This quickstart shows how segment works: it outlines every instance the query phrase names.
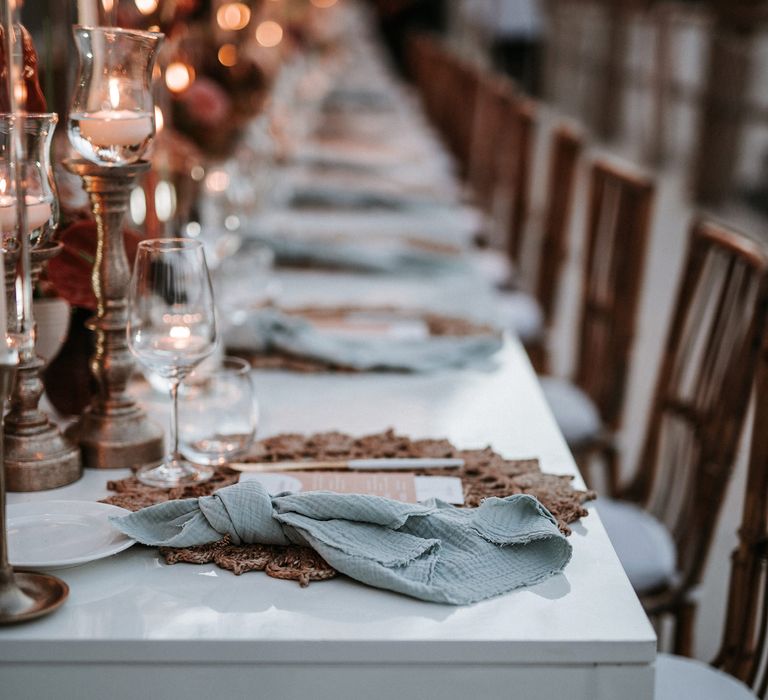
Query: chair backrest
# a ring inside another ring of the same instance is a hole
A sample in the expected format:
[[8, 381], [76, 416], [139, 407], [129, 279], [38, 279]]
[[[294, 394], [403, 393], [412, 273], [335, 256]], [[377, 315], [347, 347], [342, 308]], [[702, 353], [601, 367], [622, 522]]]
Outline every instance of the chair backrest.
[[553, 130], [548, 179], [548, 189], [545, 216], [543, 226], [536, 283], [536, 296], [539, 301], [544, 318], [545, 326], [552, 326], [562, 269], [567, 253], [567, 240], [579, 158], [583, 147], [583, 139], [576, 130], [566, 125], [560, 125]]
[[512, 82], [491, 71], [485, 71], [480, 75], [477, 89], [472, 138], [472, 145], [469, 163], [468, 180], [477, 204], [489, 214], [493, 214], [494, 198], [497, 186], [500, 156], [499, 137], [505, 122], [505, 109], [512, 101], [514, 94], [514, 87]]
[[594, 400], [605, 427], [615, 430], [620, 425], [631, 350], [635, 328], [655, 185], [649, 179], [603, 161], [598, 161], [592, 167], [586, 236], [586, 258], [583, 272], [582, 297], [577, 359], [574, 381]]
[[623, 496], [641, 503], [668, 526], [677, 546], [679, 579], [674, 586], [678, 592], [688, 591], [700, 581], [717, 521], [717, 517], [735, 460], [768, 317], [768, 256], [757, 244], [714, 223], [697, 222], [693, 225], [688, 256], [661, 365], [639, 468]]
[[502, 156], [498, 171], [499, 183], [502, 189], [502, 197], [505, 201], [507, 253], [512, 263], [520, 264], [530, 205], [531, 175], [537, 111], [539, 106], [533, 100], [513, 94], [503, 94], [503, 117], [502, 130], [499, 135]]
[[481, 73], [477, 68], [450, 49], [439, 39], [430, 35], [418, 34], [410, 36], [408, 43], [408, 55], [412, 73], [423, 99], [427, 113], [457, 158], [463, 175], [467, 175], [473, 142], [473, 126]]
[[763, 348], [756, 384], [756, 398], [751, 451], [746, 484], [746, 492], [737, 548], [733, 552], [725, 623], [722, 643], [713, 665], [738, 678], [753, 688], [760, 698], [768, 697], [767, 641], [768, 633], [768, 516], [768, 337]]

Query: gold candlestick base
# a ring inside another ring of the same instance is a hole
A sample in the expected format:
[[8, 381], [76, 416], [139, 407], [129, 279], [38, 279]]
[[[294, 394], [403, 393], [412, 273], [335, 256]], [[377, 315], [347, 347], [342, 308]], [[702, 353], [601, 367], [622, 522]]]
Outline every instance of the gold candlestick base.
[[99, 385], [99, 390], [91, 405], [67, 434], [80, 445], [85, 466], [99, 468], [116, 468], [133, 467], [161, 461], [164, 453], [164, 433], [125, 392], [133, 371], [134, 363], [127, 344], [127, 296], [130, 274], [122, 232], [122, 223], [136, 179], [150, 168], [150, 164], [145, 161], [118, 167], [108, 167], [77, 159], [64, 162], [68, 169], [82, 178], [97, 224], [98, 238], [92, 280], [97, 303], [97, 316], [89, 322], [89, 327], [96, 332], [96, 352], [91, 361], [91, 370]]
[[[32, 351], [20, 351], [16, 380], [10, 400], [10, 410], [4, 426], [5, 446], [4, 458], [8, 490], [25, 492], [52, 489], [71, 483], [80, 478], [82, 471], [80, 451], [77, 446], [64, 437], [59, 429], [38, 406], [44, 387], [40, 377], [44, 362]], [[60, 252], [61, 244], [49, 243], [31, 251], [33, 286], [37, 281], [43, 266]], [[9, 251], [5, 258], [6, 291], [12, 299], [15, 280], [15, 267], [17, 251]]]

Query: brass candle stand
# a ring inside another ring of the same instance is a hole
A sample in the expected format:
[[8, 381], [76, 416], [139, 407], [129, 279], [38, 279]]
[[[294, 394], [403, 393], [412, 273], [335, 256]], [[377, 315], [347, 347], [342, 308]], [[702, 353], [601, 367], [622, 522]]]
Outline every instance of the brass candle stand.
[[[5, 465], [8, 491], [35, 491], [59, 487], [77, 480], [83, 474], [79, 448], [64, 436], [59, 429], [38, 406], [44, 388], [40, 375], [44, 363], [34, 350], [21, 349], [16, 379], [10, 399], [10, 410], [6, 418], [4, 427], [5, 449]], [[32, 284], [36, 284], [44, 264], [61, 252], [61, 244], [48, 242], [30, 251]], [[6, 294], [13, 300], [18, 247], [7, 252], [5, 256], [5, 272]]]
[[[53, 576], [36, 573], [15, 573], [9, 563], [8, 556], [6, 517], [6, 491], [3, 465], [0, 463], [0, 625], [17, 623], [43, 616], [57, 609], [67, 598], [69, 589], [66, 583]], [[4, 409], [17, 368], [15, 358], [7, 356], [0, 360], [0, 400]], [[2, 430], [0, 430], [0, 456], [3, 452], [2, 447]]]
[[128, 395], [125, 388], [133, 373], [134, 363], [127, 344], [127, 296], [130, 274], [122, 232], [122, 222], [127, 209], [131, 190], [138, 176], [149, 170], [150, 162], [142, 161], [118, 167], [101, 166], [82, 159], [72, 159], [65, 162], [67, 168], [82, 178], [97, 224], [97, 249], [92, 278], [93, 288], [97, 301], [97, 315], [88, 324], [96, 334], [96, 351], [91, 361], [91, 370], [98, 384], [98, 392], [78, 422], [66, 433], [80, 445], [85, 466], [99, 468], [115, 468], [134, 467], [162, 460], [164, 452], [164, 433]]

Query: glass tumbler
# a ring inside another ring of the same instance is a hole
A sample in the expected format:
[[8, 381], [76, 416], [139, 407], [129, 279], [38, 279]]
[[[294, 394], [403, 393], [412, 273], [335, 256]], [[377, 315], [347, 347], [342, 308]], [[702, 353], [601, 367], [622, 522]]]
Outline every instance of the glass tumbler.
[[251, 445], [257, 430], [259, 413], [250, 373], [251, 367], [247, 361], [234, 357], [224, 357], [219, 368], [202, 372], [194, 371], [181, 385], [179, 395], [179, 416], [180, 448], [183, 455], [193, 463], [208, 465], [222, 465], [245, 454]]

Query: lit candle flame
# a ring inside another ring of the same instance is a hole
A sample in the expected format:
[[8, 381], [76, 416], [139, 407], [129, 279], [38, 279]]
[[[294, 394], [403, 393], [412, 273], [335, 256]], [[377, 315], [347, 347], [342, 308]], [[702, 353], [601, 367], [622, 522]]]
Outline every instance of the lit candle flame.
[[190, 337], [191, 333], [190, 328], [183, 326], [172, 326], [169, 331], [170, 337], [176, 339], [186, 339]]
[[4, 177], [0, 178], [0, 194], [5, 194], [6, 192], [7, 187], [7, 183], [6, 179]]
[[162, 111], [159, 106], [156, 105], [154, 109], [155, 119], [155, 124], [156, 134], [163, 130], [164, 124], [164, 119]]
[[111, 105], [113, 109], [117, 109], [119, 107], [120, 99], [119, 85], [118, 78], [113, 77], [108, 80], [109, 86], [109, 97]]

